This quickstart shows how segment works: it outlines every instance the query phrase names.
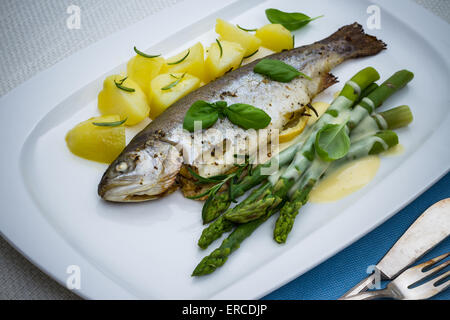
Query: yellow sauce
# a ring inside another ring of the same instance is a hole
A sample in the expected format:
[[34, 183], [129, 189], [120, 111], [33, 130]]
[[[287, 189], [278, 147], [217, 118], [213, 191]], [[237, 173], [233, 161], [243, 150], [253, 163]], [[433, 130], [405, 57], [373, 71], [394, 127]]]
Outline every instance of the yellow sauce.
[[400, 144], [397, 144], [397, 145], [382, 153], [382, 156], [395, 156], [403, 154], [405, 150], [404, 146]]
[[359, 190], [365, 186], [375, 177], [380, 165], [380, 158], [377, 156], [368, 156], [345, 164], [319, 182], [310, 194], [309, 201], [316, 203], [333, 202], [341, 199]]

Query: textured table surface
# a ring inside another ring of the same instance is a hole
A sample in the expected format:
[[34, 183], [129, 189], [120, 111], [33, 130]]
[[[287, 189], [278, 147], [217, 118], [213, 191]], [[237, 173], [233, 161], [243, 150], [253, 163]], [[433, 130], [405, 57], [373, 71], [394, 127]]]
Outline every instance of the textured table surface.
[[[31, 77], [77, 51], [152, 14], [186, 0], [76, 0], [72, 1], [60, 0], [1, 0], [0, 5], [0, 57], [0, 74], [9, 76], [0, 79], [0, 97]], [[328, 260], [309, 272], [266, 297], [273, 299], [334, 299], [346, 290], [339, 278], [330, 276], [328, 280], [334, 281], [325, 291], [319, 287], [329, 282], [317, 282], [336, 268], [346, 268], [350, 271], [359, 265], [351, 258], [358, 254], [367, 266], [377, 262], [369, 260], [384, 253], [394, 243], [384, 242], [373, 255], [361, 254], [376, 237], [383, 239], [383, 235], [395, 231], [397, 238], [422, 210], [441, 197], [450, 197], [450, 176], [448, 175], [426, 193], [394, 217], [365, 237], [342, 252]], [[29, 262], [5, 241], [0, 236], [0, 299], [77, 299], [77, 296], [54, 281]], [[450, 0], [413, 0], [447, 21], [450, 22]], [[70, 30], [66, 27], [67, 9], [70, 4], [78, 5], [82, 10], [82, 28], [78, 30]], [[449, 250], [448, 241], [437, 250]], [[354, 274], [355, 280], [348, 283], [356, 283], [361, 274]], [[342, 267], [342, 261], [353, 261], [353, 263]], [[406, 217], [406, 221], [400, 217]]]

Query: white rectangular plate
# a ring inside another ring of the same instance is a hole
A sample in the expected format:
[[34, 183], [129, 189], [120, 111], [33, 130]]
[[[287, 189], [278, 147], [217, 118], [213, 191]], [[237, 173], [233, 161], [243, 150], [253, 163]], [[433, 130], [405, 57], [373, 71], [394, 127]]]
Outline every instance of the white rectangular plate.
[[[224, 266], [212, 275], [198, 279], [190, 277], [193, 267], [218, 244], [205, 251], [198, 250], [196, 243], [202, 229], [199, 203], [185, 199], [177, 192], [159, 201], [137, 204], [109, 204], [98, 198], [95, 188], [106, 166], [77, 158], [68, 151], [64, 139], [66, 132], [77, 123], [97, 114], [96, 98], [105, 76], [124, 70], [124, 63], [131, 57], [133, 45], [168, 56], [197, 41], [207, 44], [216, 39], [213, 30], [215, 18], [220, 17], [248, 27], [260, 26], [267, 23], [263, 10], [272, 6], [287, 11], [301, 11], [313, 16], [324, 14], [323, 18], [296, 32], [297, 45], [308, 44], [326, 37], [342, 26], [357, 21], [365, 26], [368, 15], [366, 10], [373, 2], [354, 0], [341, 1], [325, 0], [304, 1], [286, 0], [279, 1], [233, 0], [221, 1], [196, 0], [187, 1], [140, 22], [77, 53], [23, 84], [0, 100], [1, 169], [0, 196], [2, 207], [0, 218], [0, 231], [21, 252], [42, 269], [64, 285], [67, 278], [67, 266], [78, 265], [81, 271], [81, 288], [77, 293], [86, 298], [177, 298], [200, 299], [215, 298], [252, 299], [261, 297], [308, 270], [350, 244], [393, 215], [449, 170], [450, 149], [449, 70], [449, 26], [409, 1], [378, 1], [381, 11], [381, 30], [365, 30], [387, 42], [389, 49], [376, 56], [344, 63], [332, 72], [341, 79], [347, 79], [358, 70], [369, 65], [376, 67], [385, 79], [399, 69], [407, 68], [415, 73], [415, 80], [386, 104], [390, 107], [409, 103], [416, 118], [410, 128], [398, 131], [406, 152], [400, 156], [384, 158], [375, 180], [362, 190], [339, 202], [327, 205], [307, 205], [300, 214], [287, 244], [282, 247], [272, 240], [273, 220], [268, 221], [249, 238]], [[336, 85], [317, 99], [327, 99], [343, 85]]]

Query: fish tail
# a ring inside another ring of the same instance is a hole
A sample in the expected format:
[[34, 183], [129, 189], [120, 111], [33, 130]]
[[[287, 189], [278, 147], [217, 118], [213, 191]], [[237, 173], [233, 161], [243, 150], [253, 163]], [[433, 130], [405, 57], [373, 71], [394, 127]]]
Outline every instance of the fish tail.
[[336, 51], [347, 59], [369, 56], [374, 55], [387, 48], [387, 45], [382, 41], [373, 36], [366, 34], [362, 26], [356, 22], [354, 23], [343, 27], [327, 38], [318, 43], [330, 45], [331, 44], [334, 51]]

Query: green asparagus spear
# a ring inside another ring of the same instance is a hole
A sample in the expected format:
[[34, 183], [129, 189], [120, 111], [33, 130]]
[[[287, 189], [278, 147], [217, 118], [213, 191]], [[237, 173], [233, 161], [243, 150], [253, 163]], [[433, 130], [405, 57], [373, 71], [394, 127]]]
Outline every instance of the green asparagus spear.
[[[314, 143], [316, 138], [317, 132], [327, 124], [343, 124], [350, 120], [349, 128], [352, 128], [364, 118], [364, 114], [368, 114], [366, 109], [361, 105], [367, 105], [369, 104], [375, 108], [380, 106], [384, 100], [388, 98], [397, 90], [403, 87], [413, 78], [413, 74], [405, 69], [396, 73], [379, 87], [361, 100], [355, 108], [351, 109], [352, 105], [359, 97], [356, 93], [361, 91], [361, 87], [354, 83], [354, 79], [358, 79], [356, 76], [346, 84], [339, 97], [335, 100], [325, 114], [317, 121], [309, 138], [297, 152], [293, 160], [287, 169], [279, 179], [269, 178], [269, 182], [273, 185], [272, 191], [275, 198], [279, 198], [284, 199], [291, 188], [301, 177], [311, 164], [315, 157]], [[258, 215], [246, 216], [247, 211], [238, 208], [229, 210], [224, 214], [228, 220], [239, 223], [244, 223], [252, 220], [258, 217]], [[270, 201], [265, 202], [260, 202], [258, 209], [262, 210], [270, 206]], [[366, 82], [364, 88], [370, 87], [370, 83]], [[247, 205], [251, 205], [248, 201], [244, 200]]]
[[[202, 259], [202, 260], [193, 271], [192, 276], [201, 276], [209, 274], [213, 272], [224, 264], [232, 253], [239, 248], [241, 243], [247, 238], [262, 224], [274, 213], [277, 211], [277, 208], [272, 208], [265, 213], [265, 215], [251, 222], [237, 226], [233, 232], [223, 241], [220, 247], [216, 249], [209, 255]], [[223, 219], [222, 215], [219, 219]]]
[[[292, 188], [290, 200], [286, 202], [280, 211], [280, 215], [276, 223], [274, 231], [274, 238], [277, 243], [285, 243], [288, 235], [292, 229], [295, 219], [298, 214], [300, 209], [307, 201], [308, 196], [315, 184], [328, 168], [330, 163], [317, 158], [299, 182]], [[373, 136], [367, 137], [359, 141], [352, 145], [351, 149], [344, 159], [339, 160], [337, 165], [369, 155], [378, 154], [389, 149], [398, 144], [398, 137], [395, 132], [386, 130], [379, 132]]]
[[[277, 211], [278, 207], [268, 209], [267, 214], [253, 221], [243, 224], [239, 224], [219, 248], [215, 250], [208, 256], [204, 258], [194, 270], [193, 276], [200, 276], [212, 273], [219, 267], [225, 263], [230, 254], [239, 248], [240, 244], [248, 237], [263, 223], [272, 215]], [[282, 220], [277, 221], [276, 237], [278, 237], [277, 241], [282, 242], [286, 240], [288, 234], [291, 229], [298, 211], [306, 202], [309, 194], [317, 179], [313, 179], [311, 175], [309, 177], [301, 187], [297, 186], [291, 200], [282, 205], [283, 215]], [[396, 145], [398, 141], [397, 135], [391, 131], [381, 131], [371, 137], [366, 137], [354, 143], [344, 159], [339, 160], [341, 163], [346, 160], [351, 160], [362, 156], [366, 153], [371, 154], [375, 154], [379, 153], [387, 147]], [[393, 127], [397, 127], [402, 123], [405, 125], [411, 121], [405, 121], [402, 117], [412, 119], [409, 108], [403, 106], [383, 113], [385, 121]], [[322, 163], [318, 160], [312, 164], [316, 163], [317, 176], [323, 175], [319, 170]], [[221, 216], [217, 221], [223, 221], [227, 223], [223, 216]], [[397, 112], [402, 108], [401, 112]]]
[[[409, 125], [413, 119], [411, 111], [408, 106], [400, 106], [390, 110], [369, 116], [362, 120], [358, 126], [352, 132], [352, 145], [348, 153], [344, 159], [333, 163], [334, 166], [338, 166], [346, 161], [356, 159], [367, 155], [378, 154], [398, 144], [398, 137], [393, 131], [379, 131], [379, 130], [400, 128]], [[299, 210], [303, 204], [303, 199], [297, 200], [298, 194], [304, 194], [302, 185], [305, 184], [309, 187], [311, 183], [315, 184], [320, 177], [328, 168], [331, 164], [321, 160], [320, 158], [316, 158], [313, 163], [300, 182], [291, 189], [291, 200], [287, 202], [281, 210], [274, 231], [274, 239], [279, 243], [284, 243], [293, 226], [294, 222]]]
[[[226, 219], [239, 223], [245, 223], [259, 217], [255, 212], [263, 212], [271, 205], [274, 197], [277, 201], [284, 199], [288, 191], [296, 181], [300, 178], [300, 174], [310, 165], [314, 158], [314, 143], [317, 134], [321, 128], [330, 123], [341, 123], [346, 121], [345, 115], [360, 98], [362, 91], [366, 89], [379, 79], [379, 73], [374, 69], [369, 67], [360, 71], [350, 80], [346, 84], [338, 97], [332, 103], [325, 114], [315, 123], [311, 129], [311, 133], [303, 145], [299, 147], [293, 160], [285, 172], [279, 180], [277, 176], [270, 177], [266, 183], [267, 186], [271, 186], [272, 196], [266, 198], [261, 200], [256, 208], [253, 201], [246, 199], [242, 202], [240, 206], [229, 210], [225, 214]], [[251, 211], [246, 209], [251, 207]]]
[[[401, 106], [381, 113], [366, 117], [352, 132], [352, 145], [350, 150], [344, 159], [333, 163], [334, 166], [338, 166], [346, 161], [356, 159], [367, 155], [378, 154], [398, 144], [398, 137], [393, 131], [379, 131], [379, 130], [400, 128], [409, 125], [412, 120], [412, 114], [409, 106]], [[308, 188], [311, 183], [315, 184], [320, 177], [328, 168], [331, 164], [316, 158], [302, 181], [292, 188], [291, 196], [291, 200], [287, 202], [281, 210], [274, 232], [274, 239], [279, 243], [284, 243], [288, 235], [291, 230], [299, 210], [303, 204], [303, 198], [301, 200], [294, 200], [298, 197], [295, 193], [303, 195], [302, 185], [306, 179]], [[297, 191], [298, 187], [301, 190]]]
[[[296, 140], [292, 145], [281, 152], [266, 163], [257, 166], [253, 170], [251, 175], [244, 177], [242, 181], [235, 185], [230, 196], [230, 192], [223, 192], [215, 197], [213, 200], [204, 203], [203, 213], [204, 223], [208, 223], [216, 219], [224, 212], [228, 209], [231, 203], [231, 199], [235, 199], [244, 195], [247, 191], [261, 183], [267, 179], [267, 175], [262, 174], [263, 169], [274, 167], [274, 164], [278, 164], [279, 167], [283, 167], [287, 164], [291, 162], [295, 155], [297, 150], [305, 141], [305, 135], [308, 132], [303, 132], [305, 133]], [[372, 83], [367, 88], [363, 89], [357, 103], [358, 103], [365, 97], [379, 87], [376, 83]]]

